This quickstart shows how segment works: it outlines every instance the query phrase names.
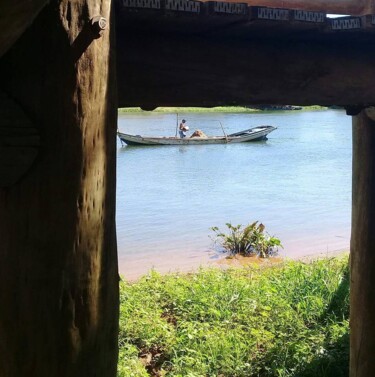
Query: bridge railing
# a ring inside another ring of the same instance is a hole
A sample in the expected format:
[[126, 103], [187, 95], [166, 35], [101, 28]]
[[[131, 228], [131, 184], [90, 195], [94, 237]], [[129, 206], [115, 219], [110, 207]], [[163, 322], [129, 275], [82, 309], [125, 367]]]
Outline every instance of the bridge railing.
[[328, 18], [326, 14], [322, 12], [296, 10], [253, 6], [249, 6], [245, 3], [238, 3], [215, 1], [204, 2], [192, 0], [118, 0], [117, 4], [121, 11], [130, 12], [142, 12], [149, 11], [161, 13], [160, 15], [174, 13], [188, 14], [203, 17], [239, 17], [251, 21], [263, 21], [268, 22], [273, 21], [282, 22], [315, 24], [316, 26], [332, 32], [351, 31], [361, 29], [375, 28], [375, 15], [370, 15], [358, 17], [354, 17], [350, 16], [337, 18]]

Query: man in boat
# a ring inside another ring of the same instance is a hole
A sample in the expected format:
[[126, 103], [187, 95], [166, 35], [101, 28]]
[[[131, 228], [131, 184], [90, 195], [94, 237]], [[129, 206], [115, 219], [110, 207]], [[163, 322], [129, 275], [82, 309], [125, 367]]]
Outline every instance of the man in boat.
[[179, 127], [179, 132], [180, 138], [185, 138], [186, 136], [186, 131], [190, 130], [189, 129], [189, 128], [186, 124], [186, 120], [183, 119], [180, 124]]

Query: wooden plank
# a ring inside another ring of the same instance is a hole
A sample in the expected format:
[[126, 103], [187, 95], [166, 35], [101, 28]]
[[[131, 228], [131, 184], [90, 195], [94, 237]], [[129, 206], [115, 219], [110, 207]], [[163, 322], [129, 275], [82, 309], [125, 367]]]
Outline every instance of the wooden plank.
[[40, 138], [38, 130], [34, 127], [30, 119], [25, 114], [21, 107], [5, 93], [0, 91], [0, 187], [8, 187], [17, 183], [27, 172], [32, 165], [38, 153], [38, 148], [40, 145]]
[[32, 163], [35, 159], [38, 153], [38, 148], [24, 147], [4, 147], [0, 146], [0, 187], [8, 187], [13, 185], [17, 183], [22, 176], [29, 170]]
[[39, 134], [37, 130], [33, 127], [2, 127], [2, 121], [0, 124], [0, 137], [3, 135], [29, 135], [37, 135]]
[[4, 136], [0, 135], [0, 146], [28, 147], [35, 146], [35, 147], [40, 145], [40, 139], [39, 135], [7, 135]]
[[36, 17], [45, 4], [47, 4], [48, 0], [5, 0], [1, 0], [0, 5], [0, 28], [2, 31], [0, 34], [0, 57], [5, 53], [30, 25]]

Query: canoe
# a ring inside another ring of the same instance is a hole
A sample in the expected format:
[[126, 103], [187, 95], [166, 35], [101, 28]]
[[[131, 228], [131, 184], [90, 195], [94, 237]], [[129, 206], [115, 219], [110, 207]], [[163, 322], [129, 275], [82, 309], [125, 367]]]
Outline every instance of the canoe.
[[175, 137], [152, 137], [146, 136], [125, 134], [118, 131], [117, 134], [122, 143], [125, 143], [129, 145], [196, 145], [219, 144], [223, 144], [238, 143], [254, 141], [266, 140], [268, 134], [277, 128], [273, 126], [257, 126], [257, 127], [224, 136], [194, 137], [187, 137], [183, 138]]

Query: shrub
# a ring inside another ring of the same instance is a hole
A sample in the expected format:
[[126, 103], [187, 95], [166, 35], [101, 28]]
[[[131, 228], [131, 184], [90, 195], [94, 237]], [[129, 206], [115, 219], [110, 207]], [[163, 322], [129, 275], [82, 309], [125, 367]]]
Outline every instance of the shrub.
[[277, 253], [279, 247], [282, 247], [281, 242], [278, 238], [270, 236], [265, 230], [265, 226], [257, 221], [244, 227], [240, 225], [235, 226], [230, 223], [225, 223], [229, 231], [229, 234], [222, 233], [218, 227], [214, 227], [210, 228], [216, 233], [215, 242], [217, 243], [227, 252], [231, 255], [241, 254], [240, 255], [248, 256], [253, 254], [265, 258]]
[[144, 377], [148, 376], [185, 377], [349, 377], [349, 279], [347, 257], [343, 259], [326, 259], [310, 263], [292, 262], [264, 268], [254, 267], [239, 269], [203, 269], [193, 274], [161, 276], [154, 273], [133, 284], [121, 282], [120, 286], [121, 298], [118, 377]]

